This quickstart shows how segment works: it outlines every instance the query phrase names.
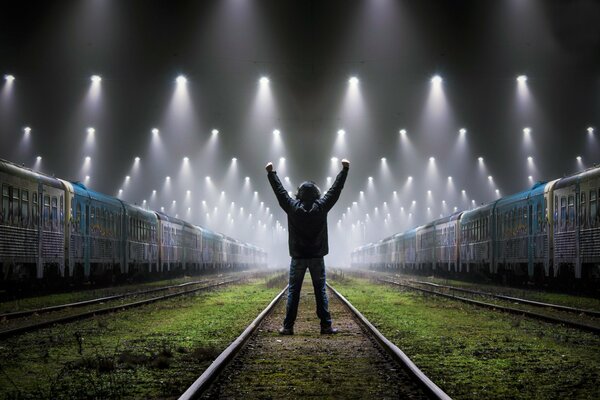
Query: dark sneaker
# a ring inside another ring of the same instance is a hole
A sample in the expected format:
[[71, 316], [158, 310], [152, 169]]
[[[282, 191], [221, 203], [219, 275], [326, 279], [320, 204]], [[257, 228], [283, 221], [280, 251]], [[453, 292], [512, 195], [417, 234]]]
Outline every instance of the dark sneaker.
[[330, 327], [325, 328], [322, 327], [321, 330], [321, 334], [337, 334], [339, 329]]
[[280, 335], [293, 335], [293, 328], [283, 328], [285, 327], [281, 328], [280, 327], [279, 331], [278, 331]]

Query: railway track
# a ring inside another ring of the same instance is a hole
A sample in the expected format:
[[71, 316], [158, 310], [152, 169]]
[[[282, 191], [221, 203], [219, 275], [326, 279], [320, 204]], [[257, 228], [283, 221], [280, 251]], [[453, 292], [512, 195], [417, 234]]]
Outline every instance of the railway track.
[[450, 399], [447, 395], [425, 376], [404, 353], [389, 341], [371, 324], [340, 294], [329, 286], [330, 306], [335, 326], [341, 330], [337, 335], [320, 335], [319, 322], [314, 313], [314, 296], [309, 289], [303, 291], [293, 336], [280, 336], [277, 332], [285, 314], [284, 289], [247, 328], [182, 395], [179, 399], [214, 398], [280, 398], [285, 397], [300, 398], [313, 396], [335, 398], [375, 398]]
[[409, 280], [410, 283], [415, 283], [421, 285], [444, 289], [482, 296], [495, 298], [508, 301], [514, 303], [524, 304], [549, 309], [587, 315], [598, 318], [600, 317], [600, 311], [591, 310], [578, 308], [555, 304], [524, 299], [512, 296], [501, 295], [492, 293], [469, 289], [462, 288], [448, 285], [443, 285], [429, 282], [414, 280]]
[[[394, 285], [408, 289], [439, 296], [459, 301], [477, 306], [501, 311], [517, 315], [521, 315], [551, 323], [560, 324], [596, 334], [600, 334], [600, 323], [597, 325], [592, 325], [571, 319], [569, 319], [564, 316], [553, 315], [548, 313], [543, 313], [522, 308], [495, 303], [486, 302], [443, 292], [437, 289], [442, 289], [441, 284], [435, 289], [428, 289], [416, 286], [408, 281], [404, 283], [388, 279], [376, 278], [380, 283], [384, 283]], [[523, 299], [519, 299], [525, 304], [531, 302]], [[512, 303], [518, 298], [513, 298]]]
[[166, 286], [145, 290], [128, 292], [120, 294], [99, 297], [92, 299], [46, 307], [12, 312], [4, 313], [0, 314], [0, 320], [7, 320], [21, 318], [33, 315], [38, 315], [63, 310], [69, 308], [77, 308], [105, 302], [112, 301], [129, 297], [138, 296], [174, 289], [180, 288], [192, 285], [207, 283], [207, 280], [201, 280], [197, 281], [193, 281], [180, 284]]
[[[237, 282], [241, 280], [241, 278], [221, 280], [191, 282], [186, 284], [176, 285], [139, 292], [107, 297], [81, 302], [52, 307], [44, 308], [45, 312], [56, 311], [67, 311], [56, 318], [45, 318], [41, 320], [36, 318], [32, 323], [26, 318], [37, 314], [26, 314], [19, 319], [9, 322], [18, 322], [0, 331], [0, 338], [5, 338], [37, 330], [57, 324], [62, 324], [89, 318], [98, 315], [105, 314], [140, 306], [176, 297], [190, 294]], [[202, 283], [206, 285], [189, 289], [180, 290], [160, 296], [155, 296], [127, 303], [120, 303], [112, 306], [97, 308], [81, 312], [73, 313], [68, 312], [74, 307], [81, 307], [91, 305], [102, 304], [107, 301], [118, 301], [124, 298], [128, 297], [151, 294], [160, 291], [184, 288], [188, 286], [192, 286]], [[2, 323], [5, 327], [8, 322], [6, 321]]]

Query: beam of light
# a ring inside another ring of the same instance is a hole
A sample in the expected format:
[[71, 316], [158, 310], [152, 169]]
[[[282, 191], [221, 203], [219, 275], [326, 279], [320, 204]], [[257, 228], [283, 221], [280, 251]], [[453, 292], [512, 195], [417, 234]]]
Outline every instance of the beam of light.
[[530, 127], [526, 127], [522, 129], [523, 135], [523, 143], [522, 141], [523, 150], [525, 153], [534, 151], [533, 150], [533, 142], [531, 132], [532, 134], [532, 130]]
[[353, 77], [350, 77], [348, 81], [350, 85], [358, 85], [359, 81], [359, 79], [355, 76], [351, 76]]
[[41, 171], [42, 163], [42, 157], [38, 155], [39, 156], [36, 156], [35, 162], [33, 166], [33, 169], [37, 171]]
[[270, 82], [269, 78], [266, 76], [262, 76], [259, 80], [260, 85], [268, 85]]
[[90, 86], [88, 91], [84, 100], [85, 113], [87, 114], [87, 118], [97, 120], [101, 118], [100, 111], [101, 113], [101, 84], [102, 78], [98, 75], [92, 75], [90, 78]]
[[14, 75], [6, 74], [4, 77], [4, 84], [0, 93], [0, 118], [3, 114], [7, 115], [11, 115], [12, 103], [10, 100], [13, 89], [15, 79]]
[[[421, 141], [429, 144], [427, 144], [429, 150], [439, 154], [446, 154], [455, 142], [455, 135], [449, 135], [449, 128], [456, 126], [455, 119], [451, 107], [448, 102], [446, 96], [442, 77], [439, 75], [434, 75], [430, 80], [425, 104], [419, 118], [419, 123], [415, 131], [419, 132]], [[411, 161], [418, 162], [418, 159]]]
[[525, 75], [519, 75], [516, 79], [519, 84], [525, 84], [527, 81], [527, 76]]
[[188, 81], [185, 75], [179, 75], [176, 79], [177, 86], [178, 85], [185, 85], [187, 82]]
[[577, 164], [577, 168], [578, 170], [582, 170], [585, 169], [585, 164], [584, 166], [583, 160], [581, 156], [577, 156], [576, 158]]

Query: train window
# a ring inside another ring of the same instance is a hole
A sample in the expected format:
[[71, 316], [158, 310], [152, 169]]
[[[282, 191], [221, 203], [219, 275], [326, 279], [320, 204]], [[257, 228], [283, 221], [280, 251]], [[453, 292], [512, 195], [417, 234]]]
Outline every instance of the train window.
[[558, 196], [555, 196], [554, 198], [554, 202], [553, 206], [554, 210], [553, 216], [554, 224], [554, 231], [558, 231], [558, 206], [559, 208], [558, 200]]
[[27, 190], [22, 190], [21, 197], [21, 211], [22, 223], [24, 227], [28, 227], [29, 223], [29, 191]]
[[590, 222], [590, 227], [594, 227], [598, 226], [598, 214], [597, 197], [596, 190], [591, 190], [593, 191], [590, 191], [589, 201], [590, 205], [589, 204], [590, 210], [589, 214]]
[[19, 226], [21, 225], [20, 220], [20, 190], [17, 188], [12, 188], [12, 224], [15, 226]]
[[9, 187], [6, 185], [2, 185], [2, 211], [0, 215], [0, 222], [3, 223], [7, 222], [9, 219]]
[[566, 203], [566, 199], [563, 195], [560, 200], [560, 225], [561, 231], [567, 230], [566, 229], [566, 222], [567, 214]]
[[33, 192], [32, 197], [32, 214], [33, 224], [34, 228], [38, 228], [39, 216], [38, 192]]
[[82, 221], [81, 218], [82, 212], [81, 203], [78, 202], [77, 205], [76, 209], [75, 230], [77, 233], [81, 233], [81, 225]]
[[60, 196], [60, 206], [59, 213], [60, 217], [59, 228], [60, 232], [63, 232], [64, 224], [64, 213], [63, 208], [64, 210], [63, 203], [63, 196]]
[[575, 196], [572, 195], [568, 196], [568, 226], [568, 230], [572, 230], [575, 224], [575, 212], [574, 201], [574, 197]]
[[54, 195], [51, 199], [51, 227], [53, 231], [57, 231], [58, 225], [58, 204], [57, 199]]
[[580, 197], [579, 220], [579, 225], [585, 228], [587, 228], [587, 216], [586, 193], [582, 192]]
[[50, 198], [48, 195], [44, 195], [43, 198], [43, 225], [46, 230], [50, 229]]

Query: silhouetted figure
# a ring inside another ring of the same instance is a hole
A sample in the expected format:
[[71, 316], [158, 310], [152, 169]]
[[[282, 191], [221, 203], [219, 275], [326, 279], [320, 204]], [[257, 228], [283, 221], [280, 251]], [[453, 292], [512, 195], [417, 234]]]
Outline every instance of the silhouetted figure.
[[333, 328], [330, 314], [328, 308], [328, 299], [326, 291], [326, 277], [325, 266], [323, 258], [328, 252], [327, 214], [337, 201], [343, 188], [349, 169], [349, 160], [343, 159], [342, 164], [343, 168], [336, 178], [335, 182], [325, 195], [321, 196], [320, 190], [314, 182], [310, 181], [303, 182], [298, 188], [294, 199], [290, 196], [281, 183], [270, 162], [266, 166], [269, 181], [280, 205], [288, 216], [289, 248], [291, 258], [286, 316], [279, 333], [283, 335], [292, 335], [294, 323], [296, 319], [301, 288], [307, 267], [310, 272], [316, 299], [316, 310], [321, 326], [321, 334], [332, 334], [337, 333], [337, 329]]

